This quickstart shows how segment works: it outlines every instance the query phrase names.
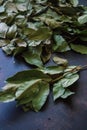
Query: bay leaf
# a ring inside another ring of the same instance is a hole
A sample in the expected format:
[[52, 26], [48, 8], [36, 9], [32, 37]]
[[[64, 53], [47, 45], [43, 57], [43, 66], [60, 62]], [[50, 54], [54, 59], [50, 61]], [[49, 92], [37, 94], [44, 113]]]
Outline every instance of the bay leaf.
[[11, 42], [8, 40], [0, 40], [0, 47], [2, 47], [7, 45]]
[[69, 47], [67, 42], [65, 40], [61, 35], [54, 35], [54, 41], [55, 43], [53, 45], [53, 50], [56, 52], [66, 52], [66, 51], [70, 50], [70, 47]]
[[69, 0], [71, 4], [75, 7], [79, 4], [79, 1], [77, 0]]
[[50, 80], [51, 82], [51, 78], [47, 75], [40, 71], [40, 70], [33, 69], [31, 70], [27, 70], [16, 73], [15, 75], [7, 79], [7, 82], [12, 83], [20, 83], [31, 80], [36, 79], [42, 79], [49, 82]]
[[62, 66], [48, 66], [50, 67], [46, 67], [39, 69], [46, 74], [54, 75], [55, 74], [60, 74], [64, 72], [65, 68]]
[[70, 96], [76, 93], [72, 92], [68, 89], [66, 89], [62, 96], [60, 97], [64, 99], [65, 99]]
[[78, 22], [81, 24], [87, 23], [87, 15], [85, 14], [79, 17], [78, 18]]
[[49, 39], [51, 37], [52, 33], [52, 32], [49, 28], [45, 27], [42, 27], [36, 30], [30, 28], [24, 29], [23, 30], [24, 34], [27, 35], [28, 35], [29, 39], [32, 40], [38, 41], [43, 40]]
[[54, 58], [53, 56], [53, 60], [56, 64], [66, 66], [68, 65], [68, 61], [65, 59], [55, 56]]
[[56, 83], [53, 85], [53, 97], [54, 101], [59, 98], [64, 94], [65, 90], [62, 86], [58, 86], [60, 85]]
[[6, 38], [6, 34], [8, 30], [8, 26], [3, 22], [1, 22], [0, 25], [0, 38]]
[[[40, 46], [32, 47], [33, 46], [29, 47], [29, 50], [28, 51], [23, 53], [23, 55], [22, 55], [26, 62], [32, 65], [38, 66], [39, 67], [43, 66], [43, 64], [41, 58], [42, 47], [39, 45]], [[38, 52], [38, 53], [37, 54], [37, 52]]]
[[74, 44], [70, 44], [71, 48], [75, 51], [82, 54], [87, 54], [87, 47], [84, 45], [82, 45], [78, 44], [80, 45]]
[[0, 91], [0, 102], [10, 102], [15, 100], [15, 95], [16, 89], [12, 88], [6, 90]]

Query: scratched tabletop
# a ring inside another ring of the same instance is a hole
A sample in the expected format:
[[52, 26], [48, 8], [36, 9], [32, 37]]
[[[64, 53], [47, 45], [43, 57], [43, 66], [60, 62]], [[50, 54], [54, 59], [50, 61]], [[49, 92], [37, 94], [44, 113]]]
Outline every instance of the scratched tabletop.
[[[65, 100], [60, 100], [62, 99], [57, 100], [56, 103], [53, 103], [52, 95], [50, 93], [49, 99], [46, 104], [41, 110], [41, 111], [37, 113], [32, 111], [27, 112], [23, 112], [21, 109], [16, 107], [16, 103], [15, 102], [7, 103], [0, 103], [0, 130], [87, 130], [87, 70], [85, 71], [80, 72], [80, 79], [72, 86], [72, 90], [75, 91], [75, 95], [72, 96]], [[21, 59], [14, 59], [13, 57], [9, 57], [5, 55], [1, 49], [0, 50], [0, 88], [4, 86], [5, 84], [5, 80], [17, 72], [24, 70], [30, 69], [28, 65], [23, 63]], [[58, 54], [61, 56], [67, 59], [68, 59], [70, 65], [83, 65], [87, 64], [87, 55], [84, 55], [78, 54], [74, 52], [67, 52], [63, 54], [64, 55]], [[82, 4], [87, 5], [87, 1], [85, 0], [80, 0], [81, 5]], [[48, 61], [50, 62], [46, 65], [53, 65], [52, 61]]]

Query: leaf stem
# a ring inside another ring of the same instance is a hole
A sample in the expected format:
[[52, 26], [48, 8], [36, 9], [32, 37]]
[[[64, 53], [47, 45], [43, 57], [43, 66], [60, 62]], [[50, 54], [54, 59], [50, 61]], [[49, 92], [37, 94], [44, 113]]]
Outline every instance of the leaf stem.
[[71, 43], [75, 41], [78, 37], [74, 37], [76, 38], [70, 40], [70, 41], [67, 42], [70, 43]]
[[74, 72], [78, 72], [84, 70], [86, 70], [87, 69], [87, 65], [83, 65], [85, 66], [77, 66], [74, 68], [63, 73], [64, 74], [60, 76], [53, 80], [52, 81], [51, 83], [53, 83], [65, 77], [68, 73], [69, 72], [73, 73]]
[[81, 66], [80, 69], [81, 70], [86, 70], [87, 69], [87, 65], [83, 65], [85, 66]]

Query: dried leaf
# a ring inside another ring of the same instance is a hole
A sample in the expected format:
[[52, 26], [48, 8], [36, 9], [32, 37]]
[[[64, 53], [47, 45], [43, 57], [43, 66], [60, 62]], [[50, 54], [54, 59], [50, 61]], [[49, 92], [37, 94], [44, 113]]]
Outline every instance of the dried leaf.
[[77, 52], [83, 54], [87, 54], [87, 47], [83, 45], [70, 44], [72, 49]]
[[64, 59], [56, 56], [52, 58], [54, 59], [53, 60], [56, 64], [66, 66], [68, 65], [68, 63], [67, 59]]

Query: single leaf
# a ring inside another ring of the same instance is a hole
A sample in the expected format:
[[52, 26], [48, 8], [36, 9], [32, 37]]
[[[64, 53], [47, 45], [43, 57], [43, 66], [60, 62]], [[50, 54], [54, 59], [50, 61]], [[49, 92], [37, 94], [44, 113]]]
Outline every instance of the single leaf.
[[74, 94], [74, 92], [72, 92], [68, 89], [66, 89], [62, 96], [60, 97], [64, 99], [65, 99], [70, 96]]
[[60, 74], [64, 72], [65, 67], [61, 66], [48, 66], [50, 67], [41, 68], [40, 70], [46, 74], [54, 75], [55, 74]]
[[9, 89], [1, 91], [0, 92], [0, 102], [8, 102], [16, 100], [15, 99], [15, 95], [16, 89], [14, 88], [9, 88]]
[[[33, 47], [29, 47], [29, 50], [28, 51], [23, 53], [23, 55], [22, 55], [26, 62], [32, 65], [38, 66], [39, 67], [43, 66], [43, 64], [41, 60], [41, 56], [42, 48], [39, 44], [39, 46]], [[38, 53], [37, 54], [37, 52], [38, 52]]]
[[55, 56], [54, 58], [53, 56], [53, 60], [56, 64], [66, 66], [68, 65], [68, 61], [65, 59]]
[[87, 14], [85, 14], [83, 15], [78, 18], [78, 22], [81, 24], [83, 24], [87, 23]]
[[32, 102], [33, 107], [35, 111], [39, 111], [45, 103], [49, 94], [49, 84], [45, 82], [41, 82], [40, 84], [40, 88], [39, 92], [35, 97]]
[[75, 7], [78, 5], [79, 1], [77, 0], [69, 0], [71, 4]]
[[6, 34], [8, 29], [8, 27], [5, 23], [1, 22], [3, 23], [0, 23], [0, 38], [6, 38]]
[[[51, 52], [51, 47], [50, 47], [51, 45], [49, 44], [50, 43], [49, 40], [46, 40], [43, 44], [46, 44], [46, 45], [43, 46], [42, 48], [41, 59], [42, 59], [43, 63], [46, 63], [47, 61], [50, 60], [51, 57], [51, 54], [52, 52]], [[48, 44], [47, 44], [48, 43]]]
[[13, 43], [10, 43], [6, 46], [2, 47], [2, 49], [7, 55], [11, 55], [15, 49], [15, 45], [14, 47]]
[[50, 80], [51, 82], [51, 78], [47, 75], [40, 71], [35, 69], [31, 69], [33, 70], [27, 70], [16, 73], [15, 75], [7, 79], [7, 82], [12, 83], [20, 83], [31, 80], [36, 79], [42, 79], [49, 82]]
[[82, 45], [70, 44], [71, 48], [75, 51], [82, 54], [87, 54], [87, 46]]
[[30, 40], [40, 41], [41, 40], [45, 40], [50, 38], [52, 34], [52, 32], [49, 28], [45, 27], [42, 27], [36, 30], [29, 28], [25, 29], [27, 28], [23, 29], [24, 34], [28, 36]]
[[[26, 93], [27, 93], [28, 89], [30, 89], [32, 86], [35, 86], [35, 84], [36, 84], [41, 81], [41, 79], [34, 79], [34, 80], [27, 81], [27, 82], [25, 81], [23, 83], [19, 83], [20, 86], [18, 88], [15, 95], [17, 100], [19, 100], [19, 99], [26, 97], [24, 95], [26, 95]], [[31, 91], [29, 90], [29, 91]]]
[[54, 101], [59, 98], [64, 94], [65, 90], [66, 89], [62, 87], [62, 84], [60, 87], [59, 83], [55, 83], [53, 86], [53, 97]]
[[8, 30], [6, 34], [6, 36], [8, 39], [12, 39], [16, 37], [17, 33], [17, 26], [15, 24], [11, 26]]
[[0, 40], [0, 47], [2, 47], [6, 45], [10, 44], [10, 41], [8, 40]]
[[61, 35], [54, 35], [54, 39], [55, 43], [53, 45], [53, 50], [57, 52], [64, 52], [70, 50], [70, 49], [67, 42], [65, 40]]

